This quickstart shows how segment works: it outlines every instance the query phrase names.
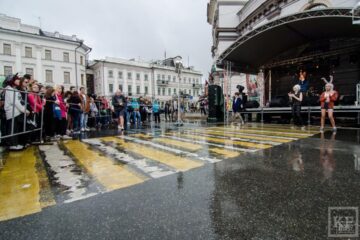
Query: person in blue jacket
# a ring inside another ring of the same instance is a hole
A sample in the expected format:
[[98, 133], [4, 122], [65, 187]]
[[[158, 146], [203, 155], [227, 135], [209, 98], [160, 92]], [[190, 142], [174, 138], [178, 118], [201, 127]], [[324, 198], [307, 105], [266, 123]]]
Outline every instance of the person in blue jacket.
[[231, 120], [235, 121], [238, 117], [240, 119], [240, 123], [243, 124], [244, 124], [244, 121], [240, 113], [240, 112], [243, 107], [243, 102], [241, 98], [240, 99], [240, 94], [237, 92], [236, 92], [234, 97], [233, 104], [233, 119]]
[[160, 107], [158, 101], [159, 100], [154, 100], [152, 107], [152, 110], [154, 115], [155, 123], [160, 123]]
[[132, 104], [131, 104], [133, 111], [133, 121], [135, 125], [136, 123], [139, 127], [141, 124], [141, 119], [140, 110], [140, 106], [138, 100], [135, 98], [132, 99]]

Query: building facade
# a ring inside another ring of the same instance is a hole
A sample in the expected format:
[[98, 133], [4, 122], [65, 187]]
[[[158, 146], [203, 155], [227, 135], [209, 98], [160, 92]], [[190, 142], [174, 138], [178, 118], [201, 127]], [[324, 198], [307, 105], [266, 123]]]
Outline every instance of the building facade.
[[46, 85], [64, 85], [66, 90], [71, 86], [86, 87], [86, 63], [88, 58], [88, 54], [91, 50], [85, 43], [74, 35], [70, 36], [63, 35], [58, 32], [48, 32], [44, 31], [38, 27], [24, 24], [19, 19], [0, 14], [0, 76], [5, 76], [9, 74], [18, 73], [21, 75], [26, 74], [31, 74], [33, 78]]
[[139, 96], [149, 97], [153, 99], [159, 99], [161, 105], [179, 94], [179, 92], [187, 96], [194, 101], [196, 101], [203, 90], [202, 89], [201, 79], [202, 73], [191, 68], [185, 68], [182, 70], [181, 79], [179, 79], [178, 75], [175, 71], [175, 67], [165, 61], [149, 62], [132, 60], [128, 60], [117, 58], [107, 57], [103, 60], [94, 60], [89, 66], [93, 74], [94, 84], [94, 90], [95, 94], [103, 96], [112, 96], [119, 88], [126, 96], [141, 97]]

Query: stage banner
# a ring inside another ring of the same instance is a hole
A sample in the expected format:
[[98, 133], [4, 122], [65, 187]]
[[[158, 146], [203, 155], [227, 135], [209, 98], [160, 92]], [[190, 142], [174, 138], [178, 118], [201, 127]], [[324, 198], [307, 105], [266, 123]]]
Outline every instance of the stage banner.
[[262, 71], [260, 71], [257, 76], [257, 84], [258, 88], [259, 100], [260, 107], [264, 107], [265, 105], [265, 89], [264, 76], [264, 72]]

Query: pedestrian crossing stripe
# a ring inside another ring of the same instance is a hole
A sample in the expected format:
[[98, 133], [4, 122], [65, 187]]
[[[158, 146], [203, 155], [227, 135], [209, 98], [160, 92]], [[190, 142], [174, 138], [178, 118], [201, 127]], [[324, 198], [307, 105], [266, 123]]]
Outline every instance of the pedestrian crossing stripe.
[[[249, 125], [245, 127], [252, 129], [256, 129], [259, 130], [259, 129], [276, 131], [279, 132], [300, 133], [302, 133], [317, 134], [319, 131], [317, 126], [317, 128], [313, 127], [306, 127], [306, 129], [304, 130], [293, 128], [292, 128], [288, 126], [263, 126]], [[230, 126], [233, 127], [235, 126]]]
[[0, 172], [0, 181], [1, 185], [0, 190], [0, 221], [36, 213], [41, 211], [42, 207], [47, 207], [55, 204], [52, 195], [46, 196], [40, 196], [44, 193], [40, 187], [47, 189], [48, 182], [43, 181], [43, 176], [47, 174], [43, 172], [44, 170], [41, 165], [37, 165], [37, 160], [34, 147], [30, 147], [22, 152], [11, 152], [6, 155], [4, 168]]
[[202, 166], [204, 163], [194, 161], [188, 158], [182, 158], [184, 157], [174, 155], [167, 152], [158, 150], [159, 151], [154, 151], [154, 149], [150, 147], [130, 142], [124, 142], [126, 140], [115, 137], [105, 137], [100, 139], [106, 142], [114, 142], [128, 151], [156, 161], [158, 161], [175, 169], [178, 171], [185, 171]]
[[126, 187], [143, 182], [146, 178], [145, 176], [141, 176], [135, 173], [128, 168], [123, 164], [116, 164], [110, 159], [106, 157], [99, 155], [97, 152], [90, 150], [86, 144], [75, 140], [65, 141], [64, 145], [70, 152], [84, 167], [89, 173], [93, 176], [109, 191]]
[[194, 134], [187, 133], [183, 134], [179, 133], [181, 134], [175, 134], [173, 135], [183, 137], [185, 138], [199, 140], [203, 140], [216, 143], [221, 143], [221, 144], [233, 146], [234, 145], [245, 147], [247, 147], [251, 149], [264, 149], [272, 147], [271, 145], [265, 144], [257, 144], [248, 142], [240, 141], [235, 141], [228, 139], [221, 139], [214, 137], [207, 137], [201, 136]]
[[[203, 149], [203, 146], [199, 144], [196, 144], [192, 142], [186, 142], [179, 140], [170, 139], [163, 137], [159, 137], [161, 138], [154, 138], [153, 141], [170, 146], [181, 148], [185, 149], [189, 151], [198, 151]], [[207, 150], [214, 153], [220, 155], [225, 158], [231, 158], [236, 157], [240, 155], [240, 153], [236, 151], [229, 150], [218, 148], [208, 148]], [[137, 137], [141, 137], [140, 138], [144, 135], [147, 137], [145, 138], [151, 138], [149, 135], [141, 134], [137, 134]]]
[[165, 137], [166, 138], [179, 140], [184, 142], [188, 142], [200, 144], [205, 145], [212, 147], [217, 147], [231, 150], [235, 150], [243, 152], [255, 152], [258, 150], [256, 149], [252, 149], [244, 148], [233, 146], [231, 146], [220, 144], [208, 142], [204, 140], [200, 140], [190, 139], [180, 137], [180, 135], [175, 133], [165, 133], [165, 135], [161, 135], [161, 137]]
[[[252, 133], [270, 136], [280, 136], [285, 137], [302, 138], [306, 138], [314, 135], [312, 134], [298, 133], [278, 132], [263, 130], [257, 130], [241, 129], [238, 129], [232, 128], [228, 130], [235, 131], [238, 133]], [[216, 127], [210, 129], [218, 130], [221, 130], [226, 131], [227, 129]]]
[[274, 142], [266, 140], [255, 140], [250, 138], [238, 137], [232, 137], [235, 135], [227, 134], [219, 134], [212, 132], [208, 132], [190, 131], [184, 131], [184, 133], [191, 134], [195, 134], [200, 136], [209, 137], [215, 137], [221, 139], [227, 139], [235, 141], [240, 141], [253, 143], [262, 144], [266, 144], [276, 146], [274, 145], [279, 145], [282, 144], [278, 142]]
[[222, 136], [235, 137], [243, 139], [257, 140], [262, 141], [266, 141], [280, 143], [285, 143], [290, 142], [294, 140], [297, 140], [297, 138], [285, 138], [287, 137], [281, 138], [277, 138], [273, 136], [261, 136], [252, 134], [238, 133], [226, 131], [208, 130], [203, 131], [205, 132], [214, 135], [218, 136]]
[[129, 154], [124, 151], [119, 151], [116, 147], [111, 144], [105, 142], [100, 139], [96, 138], [97, 139], [83, 139], [83, 143], [84, 142], [90, 145], [92, 149], [96, 148], [99, 151], [106, 155], [110, 155], [114, 159], [122, 163], [128, 164], [134, 168], [139, 170], [151, 178], [157, 178], [165, 176], [176, 173], [176, 171], [163, 164], [144, 157], [137, 158]]

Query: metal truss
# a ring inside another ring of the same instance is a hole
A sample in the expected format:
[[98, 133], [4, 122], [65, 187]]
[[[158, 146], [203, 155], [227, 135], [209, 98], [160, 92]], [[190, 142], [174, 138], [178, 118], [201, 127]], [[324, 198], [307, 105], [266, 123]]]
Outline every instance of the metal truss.
[[320, 18], [327, 17], [347, 17], [352, 18], [353, 16], [351, 8], [329, 8], [325, 9], [315, 10], [310, 11], [306, 11], [292, 15], [281, 18], [270, 22], [262, 26], [255, 29], [248, 33], [243, 36], [239, 37], [235, 42], [220, 55], [217, 61], [217, 64], [221, 64], [232, 52], [245, 42], [262, 33], [268, 30], [279, 26], [298, 21], [306, 19]]
[[340, 55], [338, 54], [350, 53], [360, 49], [360, 46], [356, 46], [354, 47], [350, 47], [332, 51], [321, 53], [313, 54], [301, 57], [291, 59], [283, 60], [278, 61], [267, 64], [261, 67], [262, 68], [264, 69], [276, 67], [283, 66], [291, 64], [295, 64], [300, 63], [306, 61], [312, 60], [318, 58], [323, 58], [335, 56]]

